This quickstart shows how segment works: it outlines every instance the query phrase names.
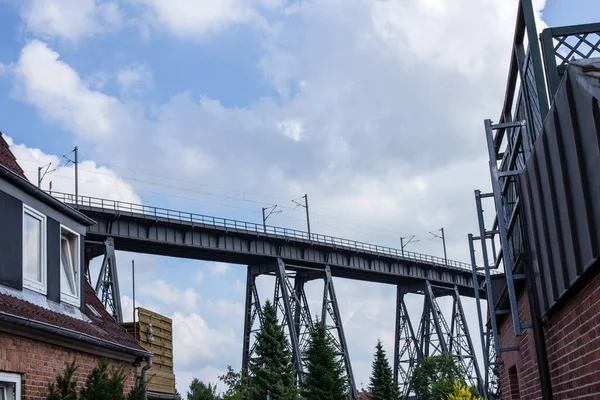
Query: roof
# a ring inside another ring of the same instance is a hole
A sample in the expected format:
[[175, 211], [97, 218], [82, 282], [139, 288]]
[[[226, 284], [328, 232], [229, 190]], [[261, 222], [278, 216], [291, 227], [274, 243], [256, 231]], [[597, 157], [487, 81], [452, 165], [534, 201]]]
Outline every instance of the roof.
[[4, 138], [2, 132], [0, 132], [0, 163], [13, 172], [22, 178], [27, 179], [25, 175], [23, 170], [18, 163], [15, 156], [11, 151], [8, 144]]
[[[108, 342], [121, 347], [123, 351], [132, 354], [149, 352], [140, 346], [134, 338], [130, 336], [122, 326], [118, 324], [106, 310], [96, 295], [89, 283], [85, 281], [84, 299], [85, 303], [84, 310], [85, 315], [89, 318], [89, 322], [65, 315], [39, 306], [6, 293], [0, 293], [0, 317], [7, 314], [54, 327], [60, 328], [64, 331], [70, 331], [85, 335], [99, 340], [97, 344], [101, 342]], [[95, 314], [89, 306], [93, 307], [97, 312], [99, 316]], [[57, 334], [61, 335], [61, 331], [57, 330]]]

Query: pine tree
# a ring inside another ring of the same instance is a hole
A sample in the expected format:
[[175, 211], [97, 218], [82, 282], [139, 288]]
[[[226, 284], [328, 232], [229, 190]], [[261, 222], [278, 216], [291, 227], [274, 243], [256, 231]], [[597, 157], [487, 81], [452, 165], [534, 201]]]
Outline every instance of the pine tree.
[[122, 400], [125, 377], [123, 370], [119, 369], [112, 371], [109, 368], [108, 361], [103, 357], [87, 378], [85, 387], [80, 391], [80, 400]]
[[263, 324], [256, 337], [255, 355], [249, 360], [248, 367], [249, 378], [248, 390], [249, 400], [264, 400], [269, 390], [272, 400], [296, 400], [298, 393], [296, 386], [296, 370], [292, 362], [291, 352], [283, 328], [278, 324], [277, 311], [274, 305], [267, 301], [263, 311]]
[[49, 391], [48, 400], [77, 400], [77, 382], [74, 378], [74, 374], [77, 369], [75, 358], [70, 364], [66, 364], [64, 374], [56, 376], [56, 384], [53, 383], [49, 385]]
[[371, 398], [374, 400], [399, 400], [399, 393], [398, 388], [393, 378], [393, 373], [380, 340], [378, 340], [372, 366], [372, 374], [370, 381], [369, 389], [371, 392]]
[[338, 359], [336, 355], [337, 351], [332, 338], [328, 333], [326, 326], [318, 322], [311, 331], [308, 348], [306, 352], [305, 360], [307, 369], [302, 388], [303, 399], [308, 400], [320, 400], [324, 399], [333, 400], [347, 400], [349, 397], [347, 379], [345, 375], [345, 369], [342, 361]]

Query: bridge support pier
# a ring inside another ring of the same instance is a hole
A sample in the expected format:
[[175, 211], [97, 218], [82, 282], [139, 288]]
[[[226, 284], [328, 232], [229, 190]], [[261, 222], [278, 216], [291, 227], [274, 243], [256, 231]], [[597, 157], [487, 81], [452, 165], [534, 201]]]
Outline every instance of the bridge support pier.
[[397, 290], [395, 337], [394, 368], [394, 378], [398, 385], [402, 399], [406, 399], [410, 392], [410, 382], [415, 366], [422, 360], [423, 356], [418, 342], [404, 301], [404, 297], [408, 290], [404, 287], [398, 284]]
[[[429, 281], [425, 281], [423, 312], [419, 326], [416, 347], [416, 351], [409, 349], [407, 342], [411, 340], [404, 339], [403, 345], [398, 332], [403, 328], [400, 324], [410, 327], [410, 321], [403, 314], [406, 310], [403, 300], [403, 294], [399, 288], [397, 312], [397, 331], [396, 336], [397, 340], [396, 349], [405, 348], [404, 352], [397, 350], [395, 375], [398, 380], [403, 398], [407, 397], [410, 392], [410, 385], [405, 382], [410, 379], [415, 366], [424, 358], [445, 354], [451, 355], [465, 372], [467, 382], [478, 389], [483, 398], [487, 400], [488, 397], [479, 367], [470, 335], [458, 288], [454, 286], [453, 288], [434, 286]], [[452, 296], [452, 306], [451, 325], [448, 324], [437, 301], [436, 294], [446, 296]], [[409, 358], [407, 362], [411, 369], [407, 379], [402, 380], [408, 370], [401, 367], [399, 356], [407, 354]], [[411, 337], [408, 332], [403, 337]]]
[[260, 298], [256, 284], [256, 278], [261, 275], [275, 275], [275, 281], [273, 303], [282, 316], [281, 324], [284, 328], [289, 339], [294, 363], [299, 372], [298, 380], [301, 384], [305, 370], [303, 358], [308, 346], [310, 334], [314, 325], [304, 288], [306, 282], [316, 279], [323, 279], [324, 286], [320, 320], [327, 328], [338, 351], [339, 356], [345, 367], [352, 395], [356, 398], [357, 392], [337, 299], [329, 266], [326, 266], [324, 271], [306, 270], [299, 269], [294, 273], [288, 273], [282, 260], [278, 260], [266, 266], [249, 266], [247, 278], [242, 367], [243, 373], [247, 373], [248, 365], [255, 351], [254, 335], [261, 329], [263, 321]]
[[104, 257], [101, 268], [95, 288], [96, 294], [106, 308], [111, 311], [113, 316], [118, 323], [122, 323], [123, 319], [117, 269], [114, 244], [114, 238], [108, 237], [104, 243], [105, 249]]

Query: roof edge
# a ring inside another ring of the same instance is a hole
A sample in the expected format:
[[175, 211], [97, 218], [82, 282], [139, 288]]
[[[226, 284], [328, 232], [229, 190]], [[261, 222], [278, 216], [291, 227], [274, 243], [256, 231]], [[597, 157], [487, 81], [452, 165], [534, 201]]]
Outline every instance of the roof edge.
[[147, 359], [153, 357], [153, 353], [118, 344], [104, 339], [97, 338], [87, 334], [82, 333], [58, 326], [18, 316], [10, 313], [0, 312], [0, 321], [6, 322], [26, 327], [30, 327], [48, 333], [52, 333], [89, 344], [106, 348], [116, 351]]
[[92, 226], [96, 224], [94, 220], [88, 217], [71, 207], [61, 202], [52, 196], [48, 194], [28, 181], [19, 176], [0, 163], [0, 177], [6, 178], [11, 183], [20, 188], [29, 194], [35, 197], [49, 205], [53, 208], [63, 213], [81, 223], [87, 226]]

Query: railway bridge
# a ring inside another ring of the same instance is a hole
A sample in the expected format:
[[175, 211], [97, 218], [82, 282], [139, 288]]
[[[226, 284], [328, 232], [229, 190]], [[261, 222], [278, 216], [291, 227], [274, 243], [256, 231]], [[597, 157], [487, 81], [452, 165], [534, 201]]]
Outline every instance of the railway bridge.
[[[261, 298], [255, 282], [259, 275], [275, 276], [274, 302], [281, 314], [297, 369], [303, 371], [303, 356], [314, 320], [310, 312], [304, 286], [307, 281], [323, 279], [323, 291], [321, 320], [328, 327], [343, 360], [353, 393], [357, 393], [333, 279], [342, 278], [397, 285], [394, 364], [394, 375], [404, 396], [409, 397], [412, 371], [422, 358], [443, 353], [451, 354], [463, 365], [470, 383], [482, 391], [484, 386], [461, 301], [461, 296], [485, 296], [485, 276], [473, 265], [437, 257], [330, 236], [290, 229], [92, 197], [52, 192], [54, 197], [74, 207], [98, 223], [88, 228], [85, 245], [86, 273], [90, 282], [89, 263], [95, 257], [104, 256], [96, 287], [97, 294], [118, 321], [122, 321], [122, 316], [115, 250], [247, 265], [247, 279], [242, 368], [246, 367], [254, 349], [254, 336], [261, 324]], [[408, 314], [404, 298], [409, 292], [423, 295], [423, 311], [418, 325], [413, 324]], [[451, 296], [453, 300], [452, 314], [445, 317], [436, 299], [442, 296]]]

